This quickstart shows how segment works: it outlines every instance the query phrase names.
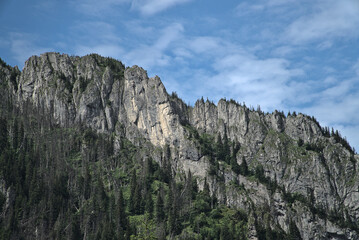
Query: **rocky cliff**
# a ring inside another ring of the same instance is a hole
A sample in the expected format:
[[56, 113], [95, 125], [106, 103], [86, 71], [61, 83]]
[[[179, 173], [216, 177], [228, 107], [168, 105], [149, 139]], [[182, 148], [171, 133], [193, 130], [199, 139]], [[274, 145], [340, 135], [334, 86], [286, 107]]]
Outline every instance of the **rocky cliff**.
[[[249, 108], [234, 101], [220, 100], [217, 105], [209, 101], [198, 100], [193, 107], [185, 105], [176, 94], [169, 95], [159, 77], [149, 78], [145, 70], [138, 66], [126, 67], [118, 61], [93, 54], [82, 57], [76, 57], [55, 53], [46, 53], [39, 56], [34, 56], [27, 60], [22, 71], [2, 64], [0, 68], [1, 75], [2, 95], [24, 110], [26, 103], [31, 102], [42, 114], [49, 115], [60, 126], [66, 128], [83, 125], [101, 133], [114, 135], [115, 139], [115, 148], [118, 152], [121, 148], [116, 139], [125, 137], [138, 146], [146, 142], [152, 146], [148, 153], [161, 164], [161, 155], [151, 150], [169, 148], [172, 161], [172, 170], [177, 173], [186, 173], [190, 170], [197, 177], [200, 188], [205, 180], [209, 183], [211, 194], [227, 205], [243, 209], [248, 213], [253, 224], [248, 237], [253, 239], [257, 238], [260, 225], [288, 233], [291, 223], [296, 225], [303, 239], [359, 239], [359, 181], [357, 172], [359, 158], [340, 135], [320, 126], [314, 118], [301, 114], [293, 114], [286, 116], [280, 112], [267, 113]], [[218, 146], [229, 149], [224, 157], [220, 157], [217, 150]]]

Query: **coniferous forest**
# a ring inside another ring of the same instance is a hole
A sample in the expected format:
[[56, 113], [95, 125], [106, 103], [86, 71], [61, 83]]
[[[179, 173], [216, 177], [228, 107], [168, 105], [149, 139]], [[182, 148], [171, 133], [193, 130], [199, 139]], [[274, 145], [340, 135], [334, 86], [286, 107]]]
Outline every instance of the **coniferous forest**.
[[[123, 137], [120, 143], [120, 151], [114, 152], [114, 138], [108, 135], [96, 133], [90, 129], [80, 126], [72, 128], [59, 128], [48, 115], [39, 113], [32, 108], [31, 104], [27, 104], [22, 112], [9, 103], [1, 105], [0, 130], [0, 170], [2, 185], [7, 191], [9, 201], [3, 192], [0, 196], [0, 209], [6, 209], [0, 218], [0, 239], [169, 239], [246, 239], [248, 231], [247, 227], [248, 217], [244, 211], [230, 208], [218, 202], [210, 193], [208, 185], [205, 181], [203, 189], [199, 190], [196, 179], [191, 173], [175, 175], [172, 171], [169, 146], [163, 149], [161, 163], [156, 162], [149, 157], [143, 157], [146, 149], [135, 146]], [[229, 147], [226, 142], [218, 151], [223, 155], [226, 151], [223, 146]], [[275, 237], [277, 233], [268, 232]]]
[[354, 148], [336, 131], [321, 127], [314, 117], [293, 113], [285, 116], [283, 112], [263, 113], [259, 107], [256, 111], [234, 101], [220, 100], [217, 106], [208, 100], [198, 100], [194, 106], [188, 106], [174, 93], [169, 95], [158, 77], [148, 78], [146, 71], [138, 66], [126, 67], [119, 61], [93, 54], [82, 57], [71, 57], [54, 53], [46, 53], [38, 57], [33, 55], [22, 72], [0, 60], [0, 240], [17, 239], [196, 239], [357, 239], [359, 232], [357, 213], [359, 183], [357, 172], [359, 159]]

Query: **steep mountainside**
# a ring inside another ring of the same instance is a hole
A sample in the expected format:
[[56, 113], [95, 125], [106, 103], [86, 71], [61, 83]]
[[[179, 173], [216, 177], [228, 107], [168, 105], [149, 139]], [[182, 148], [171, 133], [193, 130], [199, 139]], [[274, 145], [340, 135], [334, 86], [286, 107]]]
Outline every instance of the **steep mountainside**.
[[[178, 183], [186, 184], [189, 177], [193, 177], [200, 190], [198, 194], [203, 194], [207, 191], [211, 199], [211, 215], [204, 215], [212, 219], [216, 206], [227, 206], [227, 210], [236, 209], [247, 217], [231, 221], [244, 223], [242, 230], [231, 230], [233, 234], [240, 231], [244, 234], [231, 238], [266, 239], [280, 237], [298, 239], [359, 239], [359, 201], [358, 156], [337, 131], [322, 128], [314, 118], [302, 114], [264, 113], [260, 110], [251, 109], [232, 100], [220, 100], [217, 105], [210, 101], [198, 100], [193, 107], [185, 104], [175, 93], [169, 95], [158, 76], [149, 79], [145, 70], [137, 66], [125, 67], [121, 62], [93, 54], [82, 57], [71, 57], [65, 54], [47, 53], [29, 58], [22, 72], [1, 62], [0, 73], [1, 112], [3, 144], [0, 152], [4, 166], [11, 151], [18, 152], [22, 145], [14, 140], [18, 126], [13, 123], [19, 121], [23, 126], [21, 138], [32, 139], [34, 149], [45, 155], [33, 166], [40, 169], [37, 174], [43, 179], [52, 178], [46, 172], [54, 171], [54, 179], [48, 183], [48, 189], [52, 189], [59, 181], [66, 186], [63, 204], [70, 204], [77, 186], [76, 174], [86, 179], [87, 174], [101, 178], [105, 185], [100, 187], [106, 196], [119, 196], [119, 188], [131, 193], [129, 171], [145, 171], [148, 158], [161, 170], [162, 177], [169, 175]], [[27, 200], [17, 201], [17, 181], [8, 177], [9, 171], [4, 168], [0, 175], [0, 190], [3, 196], [1, 220], [5, 236], [18, 237], [27, 232], [29, 238], [59, 238], [49, 230], [53, 225], [60, 229], [60, 213], [55, 214], [52, 221], [48, 220], [46, 225], [40, 217], [34, 223], [28, 223], [31, 215], [35, 216], [46, 209], [27, 210], [18, 217], [17, 236], [6, 231], [17, 216], [11, 216], [17, 205], [24, 209], [30, 198], [31, 190], [26, 190]], [[206, 236], [210, 239], [225, 236], [223, 228], [213, 235], [207, 235], [186, 222], [186, 215], [180, 211], [178, 218], [180, 228], [167, 228], [162, 235], [156, 230], [157, 238], [163, 235], [169, 238], [196, 239]], [[87, 223], [79, 212], [76, 222], [80, 236], [85, 238], [97, 233], [100, 228]], [[77, 212], [86, 211], [86, 204], [93, 204], [85, 198], [73, 204]], [[164, 184], [166, 193], [174, 191], [170, 180], [159, 177], [158, 181]], [[67, 178], [63, 180], [56, 169], [69, 171]], [[156, 181], [149, 187], [154, 195], [159, 191]], [[126, 208], [127, 212], [137, 216], [142, 214]], [[50, 141], [58, 144], [58, 148], [47, 145]], [[145, 187], [139, 195], [147, 196]], [[63, 219], [72, 218], [64, 212]], [[132, 235], [142, 232], [137, 228]], [[24, 177], [22, 185], [29, 181]], [[50, 202], [51, 193], [45, 202]], [[206, 214], [198, 210], [197, 215]], [[178, 197], [182, 196], [179, 186]], [[132, 201], [128, 195], [125, 201]], [[101, 162], [101, 167], [97, 164], [91, 162]], [[44, 134], [50, 129], [50, 135]], [[24, 176], [28, 168], [24, 167]], [[70, 146], [62, 142], [70, 142]], [[71, 180], [71, 172], [75, 173]], [[92, 159], [107, 159], [102, 161]]]

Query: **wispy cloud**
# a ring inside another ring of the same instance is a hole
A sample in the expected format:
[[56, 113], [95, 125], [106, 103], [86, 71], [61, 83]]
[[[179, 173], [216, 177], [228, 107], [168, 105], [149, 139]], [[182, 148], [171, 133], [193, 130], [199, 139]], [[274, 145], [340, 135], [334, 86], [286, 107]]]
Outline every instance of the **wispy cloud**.
[[100, 1], [96, 0], [70, 0], [70, 3], [73, 8], [82, 13], [86, 15], [92, 15], [90, 16], [100, 17], [104, 15], [112, 14], [116, 13], [116, 8], [124, 4], [125, 3], [129, 3], [133, 0], [104, 0]]
[[131, 8], [140, 11], [140, 13], [147, 16], [156, 14], [157, 13], [161, 12], [171, 7], [189, 2], [190, 0], [133, 0]]
[[265, 110], [272, 111], [274, 106], [280, 109], [284, 107], [284, 101], [290, 97], [293, 93], [293, 89], [289, 87], [290, 79], [304, 73], [299, 69], [292, 68], [287, 60], [280, 58], [271, 58], [261, 59], [250, 53], [241, 54], [229, 55], [222, 59], [218, 59], [215, 64], [216, 65], [216, 69], [219, 73], [215, 76], [212, 79], [214, 85], [221, 82], [220, 87], [225, 96], [231, 96], [237, 100], [241, 101], [245, 101], [250, 104], [255, 105], [259, 104]]
[[328, 38], [358, 36], [359, 34], [358, 30], [359, 28], [359, 2], [356, 0], [343, 0], [341, 1], [329, 0], [327, 1], [320, 1], [313, 5], [313, 9], [311, 13], [300, 17], [290, 24], [285, 32], [285, 36], [290, 42], [298, 44], [304, 43], [315, 40], [327, 40]]
[[165, 66], [169, 64], [172, 57], [165, 51], [176, 42], [179, 42], [182, 36], [184, 29], [182, 25], [178, 23], [174, 23], [161, 30], [157, 33], [159, 36], [154, 42], [147, 45], [142, 45], [138, 46], [131, 50], [126, 53], [124, 57], [125, 61], [130, 64], [136, 64], [149, 69], [156, 67]]
[[359, 58], [353, 66], [353, 69], [358, 77], [359, 79]]
[[248, 1], [246, 2], [244, 1], [237, 5], [235, 9], [236, 13], [240, 16], [244, 16], [250, 14], [256, 13], [264, 11], [268, 11], [277, 12], [278, 8], [288, 7], [289, 6], [295, 2], [295, 0], [258, 0], [256, 1]]
[[100, 54], [102, 56], [109, 57], [113, 57], [118, 59], [123, 56], [124, 52], [124, 51], [120, 46], [111, 44], [97, 44], [99, 45], [90, 46], [86, 46], [80, 45], [76, 47], [76, 55], [84, 56], [85, 55], [92, 53]]
[[122, 38], [119, 36], [118, 31], [115, 26], [106, 22], [100, 21], [89, 21], [87, 22], [79, 22], [75, 24], [72, 28], [71, 38], [73, 43], [73, 52], [77, 55], [85, 55], [91, 53], [97, 53], [104, 56], [109, 56], [120, 59], [123, 55], [125, 51], [121, 45]]
[[12, 33], [10, 34], [8, 43], [10, 49], [13, 54], [14, 58], [17, 62], [20, 67], [23, 66], [24, 62], [31, 56], [34, 55], [38, 55], [45, 52], [52, 51], [54, 50], [52, 48], [48, 48], [40, 47], [36, 44], [36, 42], [39, 38], [39, 37], [33, 34], [24, 33], [20, 33], [16, 32], [17, 33]]
[[[311, 105], [307, 107], [298, 107], [299, 110], [308, 114], [314, 115], [324, 126], [329, 126], [333, 127], [341, 132], [343, 136], [347, 136], [352, 146], [359, 146], [359, 114], [358, 116], [359, 108], [359, 59], [356, 64], [349, 70], [351, 73], [351, 77], [346, 79], [339, 79], [332, 77], [328, 77], [323, 81], [322, 88], [318, 91], [311, 92]], [[310, 91], [305, 91], [306, 95], [309, 95]]]
[[[216, 101], [225, 96], [233, 98], [241, 102], [245, 101], [249, 104], [255, 105], [260, 104], [264, 110], [273, 110], [273, 106], [280, 108], [285, 100], [291, 97], [294, 90], [290, 87], [291, 79], [304, 74], [302, 70], [292, 67], [290, 62], [283, 58], [260, 58], [253, 53], [247, 50], [242, 46], [235, 43], [218, 37], [204, 36], [191, 37], [189, 36], [183, 36], [173, 45], [180, 46], [173, 53], [175, 58], [180, 58], [189, 64], [188, 69], [184, 69], [179, 77], [187, 80], [190, 84], [183, 83], [179, 87], [178, 91], [184, 93], [184, 97], [192, 101], [201, 96], [211, 96], [212, 100]], [[198, 62], [205, 61], [207, 66], [198, 67]], [[173, 66], [177, 63], [173, 61]]]
[[121, 39], [116, 28], [113, 24], [103, 21], [80, 21], [82, 22], [78, 22], [74, 23], [74, 25], [71, 29], [73, 34], [76, 38], [82, 42], [88, 43], [101, 41], [104, 42], [119, 42]]

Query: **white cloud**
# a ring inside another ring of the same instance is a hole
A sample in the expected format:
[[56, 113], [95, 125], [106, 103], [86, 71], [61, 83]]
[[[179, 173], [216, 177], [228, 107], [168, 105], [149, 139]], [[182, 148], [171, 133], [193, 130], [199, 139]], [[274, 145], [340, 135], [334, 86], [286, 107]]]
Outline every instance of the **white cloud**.
[[35, 42], [39, 39], [36, 35], [24, 33], [11, 33], [9, 39], [9, 46], [14, 58], [17, 62], [18, 66], [23, 66], [25, 61], [30, 57], [33, 55], [38, 55], [45, 52], [53, 51], [53, 49], [51, 48], [38, 47]]
[[117, 59], [121, 59], [125, 51], [121, 45], [122, 38], [118, 34], [114, 25], [101, 21], [90, 21], [86, 22], [81, 22], [77, 23], [72, 29], [72, 39], [74, 48], [73, 50], [75, 54], [80, 55], [86, 55], [90, 53], [97, 53], [103, 56], [109, 56]]
[[175, 42], [179, 42], [182, 37], [182, 33], [184, 30], [182, 24], [174, 23], [163, 29], [159, 32], [160, 38], [156, 39], [154, 43], [147, 45], [136, 46], [134, 49], [126, 53], [124, 57], [125, 61], [132, 65], [133, 64], [139, 65], [149, 70], [154, 67], [165, 66], [170, 64], [171, 57], [166, 52]]
[[356, 73], [357, 77], [359, 77], [359, 58], [354, 65], [353, 68], [353, 69]]
[[289, 55], [298, 49], [296, 49], [290, 46], [284, 45], [279, 47], [278, 47], [273, 50], [272, 53], [275, 56], [284, 57]]
[[72, 31], [76, 37], [82, 40], [83, 42], [90, 43], [93, 41], [110, 42], [119, 42], [121, 39], [117, 33], [116, 28], [114, 25], [106, 22], [100, 21], [85, 21], [83, 22], [78, 22], [72, 27]]
[[189, 2], [190, 0], [133, 0], [132, 3], [132, 7], [130, 8], [140, 11], [140, 13], [147, 16], [149, 15], [153, 15], [160, 12], [165, 10], [171, 7]]
[[310, 95], [311, 101], [311, 105], [307, 107], [300, 107], [298, 110], [307, 114], [315, 116], [318, 119], [322, 126], [328, 126], [333, 127], [341, 132], [343, 137], [346, 136], [350, 144], [358, 149], [359, 143], [359, 98], [359, 72], [355, 72], [355, 66], [352, 70], [353, 76], [352, 78], [339, 80], [330, 76], [323, 81], [322, 88], [318, 91], [304, 91], [303, 94]]
[[272, 111], [274, 107], [283, 109], [285, 100], [291, 97], [293, 93], [293, 89], [289, 87], [290, 79], [302, 74], [301, 70], [291, 68], [289, 62], [284, 59], [274, 58], [261, 59], [250, 53], [239, 54], [229, 55], [222, 59], [218, 59], [215, 63], [216, 69], [219, 73], [212, 78], [211, 79], [212, 82], [211, 87], [217, 87], [226, 96], [230, 96], [240, 101], [244, 101], [254, 106], [258, 104], [266, 111]]
[[265, 8], [265, 5], [263, 4], [250, 4], [247, 2], [241, 2], [235, 9], [236, 13], [240, 16], [244, 16], [250, 14], [254, 12], [261, 11]]
[[196, 37], [192, 39], [189, 43], [188, 47], [193, 51], [196, 53], [200, 53], [212, 51], [216, 51], [214, 50], [219, 47], [220, 41], [220, 40], [221, 39], [212, 37], [205, 36], [203, 37]]
[[300, 17], [289, 25], [285, 33], [286, 38], [293, 43], [298, 44], [304, 43], [315, 40], [319, 40], [338, 37], [344, 37], [357, 36], [359, 27], [359, 2], [356, 0], [343, 0], [339, 1], [333, 0], [329, 0], [325, 1], [318, 1], [314, 6], [314, 12]]
[[320, 43], [319, 43], [317, 48], [320, 50], [325, 50], [332, 47], [333, 45], [333, 41], [324, 41]]
[[235, 9], [236, 13], [240, 16], [244, 16], [249, 14], [258, 13], [262, 11], [268, 10], [276, 12], [278, 8], [287, 7], [296, 2], [295, 0], [261, 0], [257, 1], [251, 1], [243, 2], [239, 3]]
[[143, 24], [141, 20], [133, 20], [131, 21], [127, 21], [125, 26], [128, 31], [137, 35], [142, 36], [147, 35], [145, 36], [150, 36], [155, 30], [154, 26], [143, 26]]
[[129, 3], [132, 1], [130, 0], [100, 0], [102, 1], [94, 0], [70, 0], [70, 3], [73, 8], [82, 13], [86, 15], [90, 15], [98, 17], [112, 13], [116, 12], [115, 8], [122, 5], [125, 3]]
[[350, 145], [356, 149], [356, 152], [358, 152], [359, 142], [359, 137], [358, 139], [359, 133], [359, 124], [356, 124], [352, 125], [332, 125], [333, 128], [338, 130], [341, 133], [342, 137], [346, 137]]
[[102, 56], [108, 57], [112, 57], [118, 59], [123, 56], [124, 51], [122, 48], [117, 45], [110, 44], [98, 44], [100, 45], [90, 46], [86, 46], [78, 45], [76, 48], [76, 55], [84, 56], [85, 55], [92, 53], [96, 53]]
[[[264, 110], [274, 110], [273, 107], [279, 108], [283, 106], [286, 99], [290, 98], [294, 90], [290, 87], [291, 79], [303, 74], [302, 70], [291, 67], [290, 62], [283, 58], [261, 58], [257, 56], [252, 52], [245, 50], [242, 46], [223, 39], [208, 36], [188, 37], [184, 36], [175, 44], [180, 46], [179, 51], [172, 52], [189, 63], [191, 67], [181, 73], [181, 78], [187, 78], [190, 84], [181, 83], [179, 92], [185, 92], [185, 98], [194, 101], [199, 96], [210, 97], [216, 101], [223, 97], [233, 98], [241, 102], [244, 101], [250, 104], [255, 105], [260, 104]], [[192, 64], [197, 64], [203, 60], [207, 66], [194, 68]]]

